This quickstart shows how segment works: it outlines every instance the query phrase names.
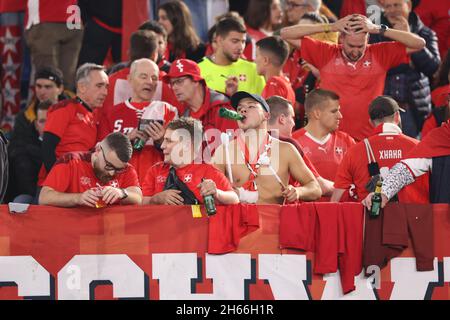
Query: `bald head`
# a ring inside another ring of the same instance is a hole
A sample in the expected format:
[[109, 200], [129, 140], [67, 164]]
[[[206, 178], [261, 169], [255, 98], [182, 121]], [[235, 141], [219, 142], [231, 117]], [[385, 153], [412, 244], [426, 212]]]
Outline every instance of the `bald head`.
[[139, 72], [143, 71], [147, 71], [150, 72], [150, 71], [158, 76], [159, 76], [159, 68], [155, 62], [151, 60], [146, 58], [144, 58], [133, 61], [130, 67], [130, 77], [134, 77], [139, 74]]
[[133, 90], [133, 94], [132, 99], [135, 102], [142, 102], [151, 101], [155, 92], [157, 84], [159, 77], [159, 69], [155, 62], [149, 59], [143, 58], [134, 61], [131, 65], [130, 72], [128, 80]]

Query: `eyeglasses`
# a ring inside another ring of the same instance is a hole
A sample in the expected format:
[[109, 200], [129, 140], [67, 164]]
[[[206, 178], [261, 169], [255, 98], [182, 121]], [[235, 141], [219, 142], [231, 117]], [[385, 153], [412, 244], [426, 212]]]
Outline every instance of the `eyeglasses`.
[[286, 2], [285, 4], [286, 8], [291, 8], [293, 9], [301, 7], [307, 7], [310, 5], [306, 4], [300, 4], [293, 2]]
[[102, 152], [102, 153], [105, 163], [104, 170], [107, 171], [113, 171], [117, 174], [123, 173], [126, 170], [128, 166], [128, 164], [123, 168], [117, 168], [107, 160], [105, 154], [104, 150], [100, 144], [100, 148]]
[[170, 86], [173, 87], [177, 85], [181, 85], [185, 80], [189, 78], [188, 76], [184, 76], [186, 77], [181, 77], [170, 81]]

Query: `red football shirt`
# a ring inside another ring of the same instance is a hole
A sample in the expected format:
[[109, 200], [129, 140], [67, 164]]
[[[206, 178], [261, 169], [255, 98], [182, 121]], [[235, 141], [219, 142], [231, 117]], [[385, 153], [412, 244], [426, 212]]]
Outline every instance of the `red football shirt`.
[[49, 22], [66, 23], [71, 15], [73, 15], [73, 12], [67, 12], [69, 7], [77, 5], [78, 0], [53, 0], [55, 1], [47, 0], [36, 0], [34, 1], [27, 1], [26, 11], [25, 18], [25, 29], [30, 28], [33, 24], [37, 24], [45, 22]]
[[347, 151], [356, 143], [353, 138], [344, 132], [338, 131], [331, 133], [324, 139], [321, 142], [312, 136], [303, 128], [293, 133], [293, 137], [301, 146], [304, 153], [311, 161], [321, 176], [327, 180], [334, 181], [337, 169]]
[[[217, 189], [225, 191], [233, 190], [231, 184], [222, 172], [220, 171], [212, 165], [203, 163], [204, 164], [192, 164], [176, 169], [176, 175], [195, 195], [199, 203], [203, 203], [203, 199], [200, 193], [200, 189], [197, 187], [201, 182], [203, 178], [213, 180], [216, 184]], [[170, 165], [160, 162], [151, 167], [148, 171], [143, 184], [143, 192], [144, 196], [152, 196], [163, 191], [169, 171]]]
[[[105, 112], [100, 122], [99, 129], [99, 141], [112, 132], [120, 132], [124, 134], [130, 133], [133, 129], [137, 128], [139, 120], [142, 117], [144, 110], [151, 111], [152, 115], [151, 119], [160, 119], [164, 121], [164, 124], [168, 124], [172, 120], [178, 117], [177, 109], [167, 104], [154, 106], [148, 109], [150, 103], [134, 103], [127, 100], [111, 108]], [[146, 173], [149, 167], [158, 162], [163, 160], [162, 152], [153, 146], [153, 141], [149, 140], [143, 150], [139, 151], [134, 151], [130, 163], [136, 169], [140, 181], [144, 179]]]
[[124, 172], [117, 175], [106, 184], [102, 184], [97, 178], [93, 170], [91, 162], [91, 153], [70, 153], [58, 160], [48, 175], [43, 185], [50, 187], [58, 192], [71, 193], [82, 193], [89, 189], [98, 187], [111, 186], [118, 188], [127, 188], [131, 186], [135, 186], [139, 187], [139, 182], [133, 166], [129, 165], [127, 169]]
[[[385, 124], [375, 128], [376, 134], [368, 138], [369, 142], [379, 166], [381, 176], [385, 177], [391, 167], [397, 163], [412, 149], [419, 143], [419, 141], [402, 134], [400, 128], [392, 124]], [[335, 188], [344, 189], [349, 189], [352, 184], [356, 185], [355, 193], [359, 200], [365, 199], [368, 193], [365, 187], [370, 179], [368, 168], [368, 161], [366, 147], [363, 140], [349, 150], [345, 156], [338, 169], [335, 180]], [[421, 203], [428, 203], [428, 176], [424, 175], [398, 193], [400, 202]]]
[[356, 62], [350, 62], [343, 55], [341, 46], [315, 40], [305, 36], [301, 41], [301, 57], [319, 69], [321, 77], [320, 87], [336, 92], [340, 96], [341, 110], [343, 117], [340, 124], [340, 129], [359, 141], [370, 135], [373, 129], [369, 122], [368, 107], [371, 101], [383, 94], [386, 74], [389, 69], [403, 63], [409, 63], [409, 58], [404, 45], [397, 42], [386, 42], [368, 45], [363, 57]]
[[287, 78], [278, 76], [274, 76], [269, 79], [266, 84], [261, 95], [262, 97], [266, 99], [270, 97], [275, 95], [280, 96], [286, 99], [291, 103], [293, 107], [295, 107], [296, 101], [295, 97], [295, 93], [291, 85], [291, 84]]
[[57, 158], [66, 153], [72, 152], [87, 151], [93, 148], [97, 141], [97, 111], [93, 112], [90, 108], [77, 99], [65, 100], [54, 105], [49, 109], [48, 114], [47, 121], [45, 125], [44, 132], [49, 132], [59, 137], [60, 141], [56, 148], [55, 152]]

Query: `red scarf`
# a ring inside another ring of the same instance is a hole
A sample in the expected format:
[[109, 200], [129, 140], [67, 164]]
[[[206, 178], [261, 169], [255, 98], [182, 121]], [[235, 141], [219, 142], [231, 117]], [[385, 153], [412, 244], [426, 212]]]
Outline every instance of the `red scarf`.
[[406, 158], [430, 158], [437, 157], [446, 156], [450, 155], [450, 121], [449, 121], [440, 127], [433, 130], [413, 149], [407, 154]]
[[257, 191], [257, 186], [255, 180], [258, 175], [258, 171], [261, 165], [259, 162], [261, 154], [265, 152], [269, 152], [271, 145], [272, 138], [268, 133], [266, 137], [263, 141], [259, 147], [256, 156], [252, 161], [250, 158], [250, 152], [241, 135], [238, 135], [237, 140], [239, 144], [240, 149], [244, 157], [245, 163], [250, 172], [249, 178], [247, 182], [243, 184], [242, 188], [251, 191]]

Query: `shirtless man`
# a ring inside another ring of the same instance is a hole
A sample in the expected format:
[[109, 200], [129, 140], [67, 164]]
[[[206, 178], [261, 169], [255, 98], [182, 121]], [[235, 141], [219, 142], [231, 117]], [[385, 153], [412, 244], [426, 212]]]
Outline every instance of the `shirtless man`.
[[[321, 189], [313, 174], [306, 166], [298, 151], [290, 144], [269, 136], [267, 129], [267, 121], [270, 116], [270, 108], [264, 99], [258, 95], [240, 91], [234, 94], [231, 99], [231, 103], [245, 119], [238, 121], [239, 131], [236, 139], [219, 147], [214, 156], [213, 163], [229, 178], [238, 194], [241, 202], [264, 204], [276, 204], [291, 203], [298, 200], [305, 201], [313, 201], [321, 197]], [[288, 184], [290, 175], [300, 183], [302, 187], [294, 187]]]

